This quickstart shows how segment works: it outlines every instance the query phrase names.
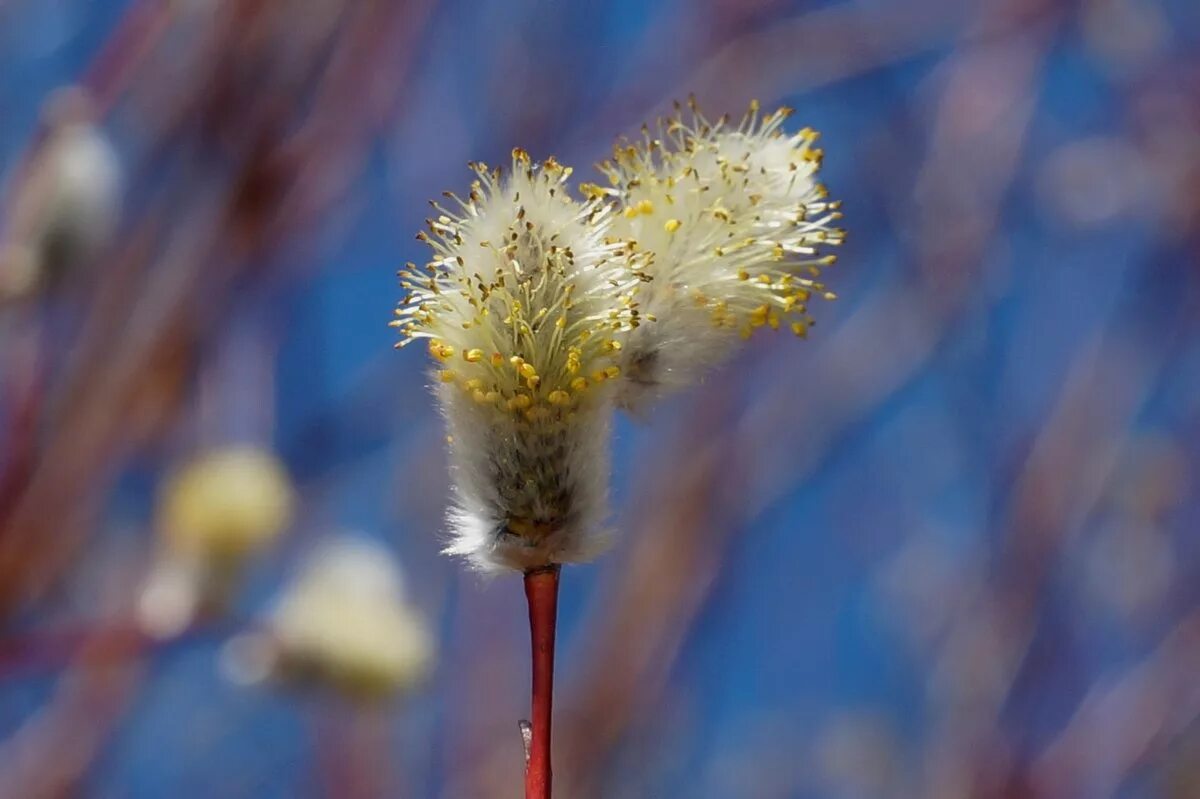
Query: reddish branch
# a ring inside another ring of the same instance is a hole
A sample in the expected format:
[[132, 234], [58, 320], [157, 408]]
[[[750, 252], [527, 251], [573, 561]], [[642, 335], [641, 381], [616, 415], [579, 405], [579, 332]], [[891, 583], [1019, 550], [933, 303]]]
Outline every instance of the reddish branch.
[[555, 635], [560, 566], [553, 565], [527, 572], [524, 580], [530, 620], [532, 665], [531, 739], [528, 744], [525, 780], [525, 799], [548, 799], [551, 795], [551, 736]]

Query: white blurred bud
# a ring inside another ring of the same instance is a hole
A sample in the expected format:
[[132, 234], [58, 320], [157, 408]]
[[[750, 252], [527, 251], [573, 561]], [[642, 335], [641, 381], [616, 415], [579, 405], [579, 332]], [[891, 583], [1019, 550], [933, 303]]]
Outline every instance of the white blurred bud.
[[17, 189], [0, 255], [0, 295], [11, 298], [25, 296], [34, 291], [51, 287], [88, 265], [112, 239], [119, 217], [123, 179], [119, 158], [104, 132], [92, 122], [91, 102], [81, 89], [72, 87], [56, 93], [47, 103], [46, 118], [47, 132]]
[[301, 573], [285, 590], [268, 619], [267, 630], [275, 644], [278, 669], [282, 675], [327, 684], [354, 697], [377, 698], [408, 690], [426, 675], [433, 657], [433, 642], [420, 615], [405, 601], [400, 573], [386, 549], [364, 540], [345, 537], [331, 540], [315, 552]]

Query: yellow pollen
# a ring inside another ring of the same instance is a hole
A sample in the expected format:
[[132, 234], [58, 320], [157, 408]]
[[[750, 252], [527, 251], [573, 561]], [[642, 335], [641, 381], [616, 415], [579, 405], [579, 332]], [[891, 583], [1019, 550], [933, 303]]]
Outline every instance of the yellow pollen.
[[543, 406], [534, 406], [522, 412], [527, 421], [536, 422], [551, 416], [551, 411], [547, 408]]
[[571, 381], [570, 385], [572, 389], [578, 392], [585, 390], [588, 386], [587, 378], [583, 377], [577, 377]]
[[614, 379], [620, 376], [621, 371], [619, 367], [615, 365], [613, 365], [604, 369], [604, 373], [608, 378], [612, 378]]
[[550, 403], [554, 405], [563, 406], [569, 405], [571, 401], [569, 393], [560, 389], [550, 392], [547, 398]]
[[654, 213], [654, 204], [649, 200], [643, 200], [638, 203], [637, 210], [644, 215], [650, 215]]
[[470, 363], [479, 363], [483, 358], [483, 350], [476, 348], [467, 351], [463, 353], [463, 358]]
[[516, 365], [519, 372], [524, 378], [535, 378], [538, 376], [535, 367], [531, 364], [526, 362], [522, 362], [518, 364], [514, 363]]
[[664, 224], [664, 229], [667, 233], [671, 234], [677, 231], [681, 226], [681, 221], [673, 218], [667, 220]]

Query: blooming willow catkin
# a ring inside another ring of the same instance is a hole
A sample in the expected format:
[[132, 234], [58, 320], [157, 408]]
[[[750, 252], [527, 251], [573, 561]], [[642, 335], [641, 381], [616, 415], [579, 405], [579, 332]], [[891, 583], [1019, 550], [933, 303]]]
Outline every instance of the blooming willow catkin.
[[603, 545], [607, 512], [608, 432], [613, 393], [621, 375], [622, 351], [630, 333], [641, 324], [636, 292], [646, 278], [631, 245], [610, 236], [613, 206], [597, 197], [581, 203], [568, 195], [569, 170], [552, 159], [536, 165], [523, 150], [514, 150], [510, 174], [473, 164], [477, 178], [465, 200], [448, 193], [453, 209], [434, 203], [438, 216], [428, 221], [430, 233], [417, 236], [431, 245], [435, 257], [423, 268], [410, 264], [400, 275], [407, 294], [392, 324], [401, 329], [404, 345], [423, 338], [438, 365], [435, 386], [448, 427], [453, 477], [452, 541], [445, 551], [466, 557], [479, 570], [526, 569], [587, 559]]
[[613, 235], [636, 241], [638, 250], [650, 254], [644, 270], [652, 279], [639, 298], [646, 316], [659, 320], [634, 332], [622, 354], [623, 378], [618, 400], [626, 409], [643, 409], [668, 392], [695, 383], [708, 369], [728, 357], [740, 341], [759, 328], [787, 328], [803, 338], [812, 324], [808, 309], [811, 297], [833, 298], [820, 281], [821, 270], [836, 260], [821, 249], [842, 242], [845, 232], [830, 226], [841, 215], [816, 177], [823, 151], [813, 146], [818, 134], [807, 128], [787, 136], [781, 126], [791, 112], [787, 107], [761, 117], [757, 101], [736, 127], [725, 118], [709, 123], [691, 102], [687, 114], [677, 107], [676, 116], [660, 121], [656, 131], [644, 128], [641, 142], [619, 141], [613, 159], [600, 165], [612, 188], [584, 185], [584, 192], [595, 198], [614, 198], [620, 211], [613, 224]]

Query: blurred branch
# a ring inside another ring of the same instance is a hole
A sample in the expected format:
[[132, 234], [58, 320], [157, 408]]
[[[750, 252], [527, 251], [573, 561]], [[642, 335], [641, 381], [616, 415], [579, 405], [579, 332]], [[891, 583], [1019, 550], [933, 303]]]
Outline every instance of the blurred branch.
[[1033, 765], [1031, 781], [1038, 796], [1051, 797], [1092, 795], [1101, 796], [1116, 795], [1121, 783], [1135, 768], [1153, 761], [1183, 732], [1200, 717], [1200, 689], [1195, 676], [1200, 673], [1200, 612], [1194, 611], [1173, 628], [1154, 652], [1123, 675], [1102, 681], [1091, 690], [1070, 722]]
[[645, 486], [636, 504], [649, 510], [627, 531], [631, 544], [606, 571], [607, 582], [598, 589], [579, 660], [583, 667], [567, 685], [561, 705], [562, 777], [570, 797], [606, 796], [606, 765], [630, 727], [649, 718], [688, 635], [716, 581], [730, 537], [739, 529], [737, 450], [730, 435], [716, 435], [699, 444], [693, 431], [728, 429], [726, 397], [712, 392], [684, 420], [673, 445], [665, 448], [645, 470], [655, 479], [632, 481]]
[[[12, 498], [0, 517], [0, 613], [10, 613], [23, 602], [43, 594], [71, 560], [124, 457], [150, 439], [178, 409], [183, 393], [162, 380], [187, 380], [205, 337], [220, 330], [220, 319], [243, 281], [260, 277], [263, 259], [300, 237], [307, 238], [312, 223], [342, 192], [386, 115], [381, 98], [395, 99], [413, 48], [396, 50], [392, 33], [411, 21], [400, 41], [416, 36], [431, 4], [413, 7], [423, 13], [412, 21], [394, 4], [373, 2], [354, 6], [351, 23], [337, 30], [328, 78], [309, 102], [304, 77], [325, 59], [320, 39], [299, 59], [278, 49], [281, 42], [295, 30], [291, 4], [267, 5], [232, 0], [221, 7], [238, 26], [217, 26], [210, 58], [196, 68], [242, 81], [231, 94], [221, 80], [207, 85], [199, 74], [192, 83], [205, 87], [185, 99], [189, 124], [182, 140], [165, 139], [160, 146], [174, 153], [189, 181], [167, 189], [157, 205], [171, 207], [171, 219], [187, 219], [187, 224], [167, 227], [165, 214], [149, 211], [135, 238], [161, 247], [162, 255], [127, 247], [113, 254], [100, 300], [89, 308], [74, 356], [51, 383], [56, 402], [43, 404], [35, 426], [40, 437], [34, 456], [3, 476]], [[195, 145], [215, 146], [223, 155], [216, 168], [183, 160]], [[157, 407], [157, 416], [147, 417], [147, 402]], [[303, 133], [285, 139], [286, 129]]]
[[43, 799], [78, 795], [79, 783], [119, 722], [141, 679], [142, 670], [125, 659], [127, 641], [123, 635], [111, 635], [105, 632], [91, 637], [79, 651], [70, 669], [59, 681], [54, 695], [42, 709], [0, 744], [0, 772], [5, 775], [0, 795], [6, 799]]

